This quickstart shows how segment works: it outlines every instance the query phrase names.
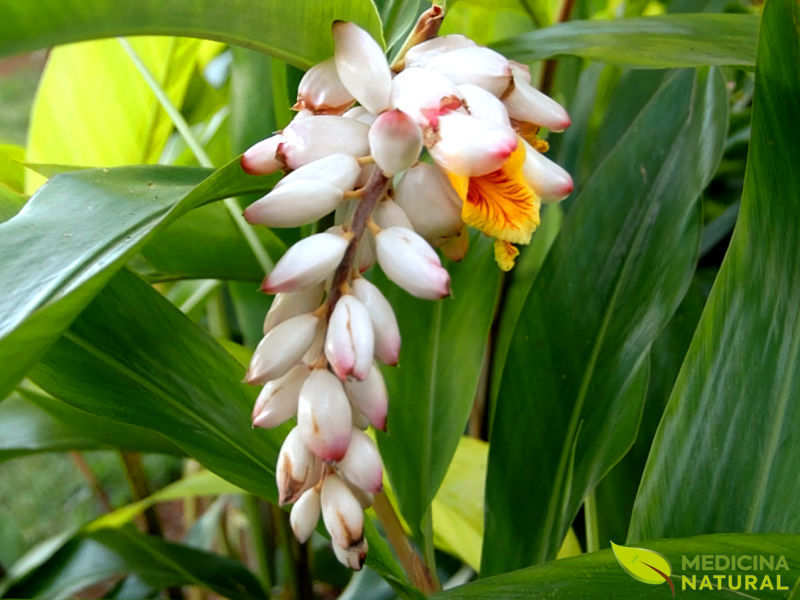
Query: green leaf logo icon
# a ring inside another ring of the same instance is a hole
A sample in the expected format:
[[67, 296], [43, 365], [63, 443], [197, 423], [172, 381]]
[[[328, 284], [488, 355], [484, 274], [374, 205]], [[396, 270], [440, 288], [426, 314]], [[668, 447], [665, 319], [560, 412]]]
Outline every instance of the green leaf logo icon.
[[670, 577], [672, 573], [671, 566], [667, 559], [659, 553], [643, 548], [618, 545], [612, 541], [611, 545], [615, 558], [622, 568], [634, 579], [647, 584], [655, 585], [667, 582], [671, 587], [673, 598], [675, 594], [674, 585]]

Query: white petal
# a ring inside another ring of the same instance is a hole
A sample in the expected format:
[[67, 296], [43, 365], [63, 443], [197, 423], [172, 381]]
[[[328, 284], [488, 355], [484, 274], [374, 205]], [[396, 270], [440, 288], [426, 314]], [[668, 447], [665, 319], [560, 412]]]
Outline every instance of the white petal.
[[512, 73], [512, 77], [516, 78], [520, 78], [530, 84], [531, 82], [531, 76], [530, 69], [529, 65], [513, 60], [509, 60], [509, 64], [511, 68]]
[[260, 224], [272, 227], [297, 227], [317, 220], [334, 211], [343, 199], [343, 193], [341, 189], [324, 181], [300, 179], [277, 187], [265, 196], [248, 206], [244, 213], [246, 220], [252, 224]]
[[294, 364], [300, 360], [313, 341], [320, 319], [312, 314], [303, 314], [289, 319], [270, 330], [259, 343], [252, 357], [245, 379], [249, 384], [263, 384], [270, 380], [280, 377], [286, 373]]
[[364, 381], [350, 380], [344, 383], [347, 394], [355, 409], [365, 414], [371, 423], [376, 429], [385, 430], [388, 407], [388, 394], [383, 377], [378, 368], [373, 364], [367, 377]]
[[351, 155], [340, 153], [336, 153], [306, 164], [291, 172], [279, 181], [276, 188], [300, 180], [309, 180], [325, 182], [338, 188], [343, 192], [352, 190], [359, 176], [361, 168], [356, 159]]
[[404, 211], [416, 231], [425, 238], [433, 243], [437, 243], [456, 234], [463, 226], [461, 215], [461, 200], [441, 170], [435, 166], [425, 163], [419, 163], [406, 171], [395, 188], [395, 201]]
[[374, 334], [369, 314], [365, 306], [354, 296], [345, 293], [337, 302], [329, 321], [329, 325], [325, 343], [325, 354], [333, 370], [340, 379], [345, 380], [349, 374], [362, 381], [368, 374], [374, 352]]
[[502, 95], [508, 87], [511, 81], [511, 68], [507, 59], [500, 54], [486, 47], [473, 46], [460, 48], [437, 55], [425, 63], [425, 68], [443, 74], [456, 84], [464, 84], [469, 83], [477, 85], [498, 96]]
[[378, 116], [369, 112], [368, 110], [361, 106], [356, 106], [343, 113], [342, 116], [355, 119], [368, 125], [372, 125], [372, 124]]
[[290, 247], [278, 262], [263, 283], [262, 290], [268, 293], [285, 292], [293, 292], [320, 283], [332, 274], [341, 261], [349, 242], [342, 237], [331, 233], [318, 233], [302, 239]]
[[304, 491], [317, 483], [322, 473], [322, 463], [309, 450], [304, 443], [297, 426], [289, 432], [283, 443], [279, 452], [276, 468], [276, 481], [279, 494], [279, 504], [283, 505], [295, 501], [300, 495]]
[[392, 107], [400, 110], [409, 115], [422, 127], [437, 126], [439, 116], [460, 107], [462, 100], [455, 84], [442, 74], [424, 69], [418, 68], [408, 68], [397, 74], [392, 83]]
[[466, 176], [480, 176], [499, 169], [516, 148], [518, 141], [515, 133], [511, 128], [499, 127], [462, 113], [452, 112], [439, 117], [439, 139], [428, 149], [436, 163], [444, 169], [453, 173]]
[[310, 371], [305, 365], [295, 365], [284, 376], [266, 383], [259, 394], [252, 413], [253, 427], [272, 428], [285, 422], [296, 414], [299, 394], [301, 388]]
[[460, 48], [476, 46], [475, 42], [465, 36], [458, 34], [450, 34], [450, 35], [435, 37], [414, 46], [408, 50], [404, 58], [406, 67], [424, 67], [427, 62], [439, 54]]
[[293, 506], [290, 513], [290, 524], [297, 540], [301, 543], [305, 543], [312, 535], [319, 519], [321, 510], [320, 494], [315, 487], [305, 491]]
[[508, 113], [502, 101], [492, 94], [481, 87], [473, 84], [463, 84], [458, 86], [459, 91], [466, 103], [466, 107], [470, 114], [474, 117], [500, 127], [511, 127]]
[[351, 408], [341, 383], [333, 374], [326, 370], [316, 369], [309, 375], [301, 389], [298, 402], [297, 427], [304, 442], [311, 452], [325, 461], [339, 460], [343, 457], [349, 444], [352, 430]]
[[395, 226], [414, 229], [405, 211], [395, 202], [389, 199], [380, 201], [373, 212], [372, 216], [375, 223], [382, 228], [386, 228]]
[[277, 152], [279, 145], [285, 141], [284, 135], [276, 134], [257, 143], [245, 151], [241, 159], [241, 166], [247, 173], [255, 175], [264, 175], [273, 173], [284, 167], [283, 163], [278, 157]]
[[391, 73], [385, 56], [381, 48], [367, 32], [353, 23], [338, 21], [332, 27], [335, 49], [334, 58], [339, 77], [343, 84], [359, 103], [372, 113], [379, 113], [388, 108], [391, 88]]
[[295, 119], [281, 132], [285, 140], [279, 144], [277, 151], [278, 156], [289, 169], [296, 169], [306, 164], [336, 153], [342, 153], [354, 156], [362, 156], [367, 154], [369, 150], [367, 137], [369, 126], [357, 120], [339, 116], [323, 115], [316, 115], [299, 120]]
[[377, 287], [364, 278], [358, 278], [352, 284], [354, 294], [363, 304], [369, 313], [375, 336], [375, 355], [383, 362], [388, 365], [397, 365], [401, 343], [401, 337], [397, 320], [390, 304]]
[[343, 565], [351, 569], [358, 571], [362, 568], [365, 562], [368, 548], [366, 537], [360, 543], [349, 548], [343, 548], [333, 542], [332, 546], [334, 553], [338, 561]]
[[559, 201], [569, 195], [573, 190], [573, 182], [571, 176], [563, 168], [535, 150], [525, 142], [526, 155], [522, 170], [524, 178], [542, 200], [547, 203]]
[[298, 86], [297, 104], [293, 107], [297, 110], [306, 109], [316, 112], [329, 112], [336, 113], [340, 112], [353, 103], [354, 99], [339, 79], [334, 59], [330, 58], [310, 68], [303, 76]]
[[377, 448], [371, 438], [361, 431], [355, 430], [352, 435], [351, 441], [346, 454], [337, 464], [342, 474], [349, 482], [370, 493], [379, 493], [382, 488], [382, 478], [383, 468], [381, 458]]
[[321, 284], [301, 290], [297, 292], [287, 293], [278, 293], [274, 298], [266, 315], [263, 328], [264, 335], [275, 326], [289, 318], [305, 313], [312, 312], [320, 306], [324, 290], [323, 286]]
[[321, 498], [322, 517], [326, 527], [331, 536], [333, 543], [344, 548], [349, 548], [357, 545], [362, 541], [364, 520], [363, 509], [348, 487], [338, 476], [331, 474], [326, 477], [322, 485]]
[[414, 296], [425, 299], [439, 299], [450, 295], [450, 278], [448, 272], [442, 267], [437, 255], [424, 239], [411, 230], [399, 227], [393, 227], [383, 230], [376, 236], [377, 256], [380, 266], [389, 279]]
[[418, 160], [422, 147], [422, 132], [418, 125], [404, 112], [395, 109], [383, 112], [375, 121], [370, 129], [369, 134], [370, 153], [385, 175], [391, 176], [408, 168]]
[[515, 77], [513, 86], [503, 99], [505, 105], [511, 118], [519, 121], [533, 123], [557, 132], [562, 131], [570, 126], [571, 120], [566, 110], [558, 103], [519, 77]]

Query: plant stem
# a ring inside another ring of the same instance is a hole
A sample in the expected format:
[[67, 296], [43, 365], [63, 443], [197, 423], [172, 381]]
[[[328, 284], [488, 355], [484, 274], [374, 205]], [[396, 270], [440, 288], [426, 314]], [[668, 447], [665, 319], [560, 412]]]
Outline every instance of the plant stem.
[[586, 496], [584, 503], [584, 515], [586, 534], [587, 553], [595, 552], [599, 550], [599, 527], [595, 492], [594, 490]]
[[441, 586], [438, 577], [435, 555], [432, 511], [432, 507], [429, 506], [422, 521], [422, 525], [423, 547], [425, 564], [429, 575], [436, 591], [440, 590]]
[[[127, 40], [123, 38], [117, 38], [119, 43], [125, 50], [151, 89], [178, 131], [189, 147], [201, 166], [208, 168], [214, 168], [213, 163], [191, 130], [183, 116], [170, 99], [162, 87]], [[241, 208], [234, 198], [227, 198], [223, 202], [231, 217], [265, 273], [270, 272], [274, 264], [264, 248], [255, 232], [243, 217]]]
[[243, 503], [243, 508], [249, 523], [249, 529], [252, 545], [252, 552], [255, 560], [256, 574], [263, 587], [266, 599], [269, 599], [271, 595], [271, 587], [272, 587], [269, 562], [266, 550], [263, 521], [261, 517], [260, 507], [257, 497], [250, 494], [245, 494], [242, 499]]
[[[151, 493], [144, 469], [140, 453], [126, 452], [121, 452], [120, 454], [128, 481], [131, 489], [134, 501], [138, 501], [148, 497]], [[145, 528], [147, 533], [163, 537], [163, 530], [154, 506], [149, 506], [144, 512]]]
[[[539, 89], [544, 93], [549, 95], [553, 85], [557, 63], [557, 59], [551, 58], [546, 61], [542, 73]], [[568, 21], [572, 11], [576, 0], [563, 0], [561, 8], [557, 22], [559, 23]]]
[[100, 484], [96, 476], [81, 453], [76, 451], [70, 451], [70, 455], [73, 461], [86, 480], [95, 496], [103, 507], [103, 512], [107, 513], [112, 511], [112, 506], [108, 495]]
[[397, 515], [385, 494], [381, 492], [375, 495], [373, 507], [400, 562], [413, 585], [425, 594], [429, 595], [437, 591], [437, 587], [434, 582], [429, 571], [412, 546], [405, 533]]

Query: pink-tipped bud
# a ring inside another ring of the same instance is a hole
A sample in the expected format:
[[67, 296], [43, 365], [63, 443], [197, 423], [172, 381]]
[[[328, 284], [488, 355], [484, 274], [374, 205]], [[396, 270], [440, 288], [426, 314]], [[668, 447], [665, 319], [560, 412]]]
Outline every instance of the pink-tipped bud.
[[526, 155], [522, 171], [526, 181], [541, 199], [545, 203], [558, 202], [570, 194], [574, 187], [572, 178], [563, 168], [534, 149], [526, 143]]
[[352, 421], [353, 427], [361, 430], [365, 430], [369, 427], [370, 423], [367, 417], [357, 409], [352, 409]]
[[438, 245], [459, 232], [463, 226], [461, 215], [461, 200], [446, 177], [438, 167], [425, 163], [419, 163], [405, 172], [395, 189], [395, 201], [404, 211], [413, 225], [413, 229], [433, 244]]
[[511, 127], [508, 113], [503, 102], [494, 95], [479, 86], [472, 84], [463, 84], [458, 86], [459, 93], [463, 96], [467, 109], [472, 116], [481, 120], [500, 127]]
[[421, 127], [436, 127], [440, 116], [457, 109], [461, 106], [462, 100], [455, 84], [442, 74], [419, 68], [408, 68], [397, 74], [392, 83], [392, 106], [404, 112], [417, 122]]
[[375, 208], [372, 216], [374, 221], [380, 228], [399, 227], [404, 227], [409, 229], [413, 229], [410, 219], [403, 209], [394, 201], [386, 199], [380, 202]]
[[329, 233], [318, 233], [302, 239], [291, 246], [274, 267], [262, 285], [262, 290], [268, 293], [287, 292], [293, 292], [320, 283], [332, 274], [341, 261], [343, 257], [348, 244], [347, 240], [341, 236]]
[[451, 112], [440, 117], [438, 131], [439, 137], [429, 149], [432, 156], [438, 165], [450, 172], [465, 176], [480, 176], [499, 169], [517, 147], [517, 134], [510, 128], [497, 126], [462, 113]]
[[451, 34], [430, 39], [411, 47], [406, 54], [404, 59], [406, 67], [424, 67], [427, 62], [440, 54], [461, 48], [477, 46], [475, 42], [466, 36], [458, 34]]
[[293, 365], [299, 361], [313, 342], [320, 319], [312, 314], [302, 314], [285, 321], [269, 331], [259, 343], [252, 357], [245, 379], [246, 383], [263, 385], [268, 381], [283, 376]]
[[279, 504], [283, 505], [295, 501], [303, 492], [316, 484], [322, 475], [323, 464], [307, 448], [299, 432], [298, 427], [294, 427], [289, 433], [283, 443], [279, 452], [276, 468], [276, 480], [279, 496]]
[[252, 423], [254, 427], [269, 428], [274, 428], [285, 422], [296, 414], [299, 394], [301, 388], [310, 371], [305, 365], [295, 365], [284, 376], [266, 383], [259, 394], [252, 413]]
[[388, 394], [383, 377], [379, 369], [373, 364], [366, 379], [362, 381], [352, 380], [346, 381], [344, 385], [348, 396], [355, 410], [362, 412], [376, 429], [385, 430], [388, 407]]
[[349, 482], [368, 493], [379, 493], [382, 489], [382, 482], [383, 468], [381, 458], [377, 448], [372, 439], [361, 431], [355, 430], [352, 434], [351, 442], [343, 459], [337, 465], [341, 473]]
[[473, 46], [468, 46], [440, 54], [425, 62], [425, 68], [440, 73], [448, 78], [456, 84], [475, 84], [497, 96], [501, 96], [509, 86], [512, 77], [511, 68], [507, 59], [495, 51], [485, 47]]
[[350, 442], [352, 427], [351, 408], [341, 383], [333, 374], [326, 370], [319, 369], [313, 371], [302, 386], [299, 397], [297, 416], [297, 427], [304, 442], [311, 452], [325, 461], [339, 461], [344, 455]]
[[321, 506], [323, 520], [334, 544], [344, 548], [350, 548], [361, 543], [363, 536], [364, 517], [363, 509], [344, 481], [334, 474], [330, 474], [324, 480], [321, 493]]
[[362, 156], [367, 154], [369, 150], [367, 137], [369, 126], [357, 120], [340, 116], [316, 115], [300, 119], [295, 118], [282, 132], [284, 141], [277, 146], [277, 157], [290, 169], [297, 169], [304, 165], [336, 153], [342, 153], [353, 156]]
[[511, 118], [517, 121], [527, 122], [542, 126], [556, 132], [563, 131], [570, 126], [571, 120], [566, 110], [557, 102], [531, 85], [522, 78], [515, 76], [512, 86], [503, 99], [505, 105]]
[[319, 284], [293, 293], [280, 293], [275, 296], [265, 317], [263, 329], [263, 333], [266, 334], [275, 326], [290, 318], [300, 314], [312, 312], [319, 307], [322, 300], [324, 289], [323, 285]]
[[369, 111], [376, 114], [388, 108], [391, 89], [391, 73], [382, 49], [366, 31], [353, 23], [340, 21], [335, 23], [332, 28], [335, 49], [334, 58], [339, 79], [356, 100]]
[[382, 231], [376, 236], [377, 258], [381, 268], [389, 279], [414, 296], [425, 299], [439, 299], [450, 295], [450, 275], [441, 265], [438, 255], [423, 238], [409, 229], [398, 227], [391, 227]]
[[367, 539], [365, 537], [360, 543], [349, 548], [343, 548], [333, 542], [332, 546], [334, 554], [339, 562], [343, 565], [353, 570], [358, 571], [362, 568], [365, 562], [368, 549]]
[[320, 518], [321, 508], [320, 493], [316, 488], [312, 488], [305, 491], [293, 506], [290, 513], [290, 524], [295, 536], [300, 543], [305, 543], [312, 535]]
[[354, 294], [362, 302], [370, 316], [375, 336], [375, 356], [384, 363], [388, 365], [397, 365], [401, 344], [401, 337], [398, 324], [393, 310], [390, 304], [377, 287], [364, 278], [357, 278], [352, 285]]
[[298, 86], [297, 102], [293, 108], [297, 110], [307, 109], [317, 113], [339, 114], [345, 110], [353, 103], [354, 99], [339, 79], [334, 59], [330, 58], [311, 67], [303, 76]]
[[244, 212], [245, 219], [250, 223], [264, 225], [271, 227], [297, 227], [317, 220], [334, 211], [343, 199], [343, 193], [341, 189], [324, 181], [300, 179], [277, 187], [262, 198], [249, 205]]
[[371, 126], [368, 137], [370, 146], [370, 153], [385, 175], [390, 177], [397, 173], [406, 169], [416, 162], [422, 149], [422, 132], [418, 125], [404, 112], [396, 109], [383, 112]]
[[334, 372], [340, 379], [345, 380], [350, 374], [361, 381], [366, 378], [373, 360], [374, 348], [374, 333], [369, 314], [365, 306], [354, 296], [345, 293], [337, 302], [331, 315], [325, 342], [325, 354]]
[[278, 182], [276, 189], [298, 181], [311, 181], [327, 183], [336, 187], [343, 192], [352, 190], [359, 176], [361, 168], [356, 159], [351, 155], [340, 153], [336, 153], [306, 164], [288, 174]]
[[276, 134], [255, 144], [245, 151], [241, 159], [241, 166], [248, 173], [252, 175], [266, 175], [276, 172], [284, 166], [277, 153], [278, 148], [285, 140], [284, 136], [280, 134]]
[[343, 113], [342, 116], [354, 119], [371, 126], [377, 117], [377, 116], [371, 113], [362, 106], [356, 106]]
[[512, 77], [516, 78], [520, 78], [530, 84], [531, 82], [531, 76], [530, 69], [529, 65], [513, 60], [509, 60], [509, 64], [512, 72]]

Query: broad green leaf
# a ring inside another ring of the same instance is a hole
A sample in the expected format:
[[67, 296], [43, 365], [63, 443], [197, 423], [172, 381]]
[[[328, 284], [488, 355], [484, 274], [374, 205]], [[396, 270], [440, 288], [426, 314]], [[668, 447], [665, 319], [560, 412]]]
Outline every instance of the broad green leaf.
[[24, 173], [25, 151], [23, 147], [11, 144], [0, 144], [0, 187], [4, 187], [8, 190], [20, 194], [24, 193]]
[[740, 214], [730, 245], [677, 380], [651, 451], [632, 514], [629, 540], [720, 531], [772, 532], [800, 530], [800, 516], [795, 503], [800, 494], [800, 480], [797, 476], [800, 447], [797, 431], [800, 424], [800, 376], [800, 320], [797, 309], [800, 302], [800, 259], [798, 230], [800, 177], [796, 164], [800, 143], [797, 115], [800, 110], [800, 36], [797, 29], [800, 7], [792, 0], [770, 0], [766, 5], [760, 37], [750, 146]]
[[142, 534], [132, 529], [105, 529], [77, 537], [61, 547], [49, 560], [10, 587], [5, 597], [20, 597], [47, 600], [59, 600], [68, 598], [87, 587], [112, 577], [127, 574], [134, 574], [147, 584], [157, 589], [187, 585], [201, 586], [229, 599], [258, 599], [267, 597], [256, 579], [239, 561]]
[[530, 16], [520, 9], [520, 5], [516, 1], [508, 2], [465, 2], [461, 0], [448, 4], [444, 20], [440, 32], [441, 36], [456, 33], [465, 35], [480, 44], [490, 44], [522, 33], [531, 29], [534, 24]]
[[431, 2], [427, 0], [378, 0], [376, 4], [380, 12], [387, 48], [400, 47], [420, 14], [431, 6]]
[[19, 390], [0, 404], [0, 461], [39, 452], [57, 452], [69, 450], [116, 448], [133, 451], [180, 454], [179, 450], [164, 437], [142, 428], [122, 424], [86, 413], [47, 395], [26, 390]]
[[499, 289], [500, 272], [494, 263], [492, 241], [476, 233], [472, 239], [472, 247], [463, 262], [447, 264], [451, 277], [452, 298], [434, 302], [415, 299], [380, 275], [378, 281], [396, 312], [403, 340], [399, 366], [384, 369], [390, 400], [386, 434], [378, 433], [379, 446], [403, 515], [414, 533], [419, 536], [421, 523], [444, 477], [467, 422], [475, 395]]
[[759, 17], [752, 15], [687, 14], [607, 20], [574, 21], [528, 32], [509, 39], [493, 42], [493, 48], [511, 58], [525, 63], [561, 55], [571, 55], [605, 62], [648, 68], [690, 67], [708, 65], [726, 65], [752, 67], [755, 63], [755, 51]]
[[[685, 538], [643, 542], [646, 551], [656, 552], [664, 557], [672, 569], [671, 580], [676, 590], [676, 597], [698, 598], [712, 600], [739, 600], [743, 598], [784, 599], [800, 577], [800, 535], [774, 535], [717, 534]], [[610, 549], [551, 562], [493, 577], [485, 578], [439, 594], [433, 597], [450, 600], [509, 599], [572, 600], [578, 598], [612, 598], [616, 600], [664, 600], [670, 598], [670, 591], [662, 578], [662, 585], [649, 585], [636, 580], [620, 566]], [[742, 559], [744, 570], [731, 567], [731, 560]], [[703, 556], [711, 558], [711, 568], [703, 568]], [[721, 561], [717, 567], [715, 562], [717, 555], [728, 562]], [[755, 561], [757, 568], [751, 568]]]
[[118, 270], [155, 232], [192, 208], [231, 195], [264, 189], [269, 184], [265, 179], [245, 175], [236, 160], [214, 173], [201, 169], [155, 167], [129, 167], [80, 171], [58, 175], [47, 182], [27, 204], [25, 210], [0, 226], [0, 282], [3, 292], [0, 296], [0, 362], [6, 365], [0, 376], [0, 397], [4, 397], [37, 359]]
[[230, 101], [231, 107], [231, 118], [230, 122], [232, 150], [234, 154], [242, 152], [260, 140], [270, 136], [274, 131], [286, 125], [277, 123], [271, 85], [274, 58], [243, 48], [233, 48]]
[[[117, 40], [112, 39], [58, 47], [52, 51], [41, 79], [32, 111], [26, 158], [31, 162], [104, 167], [156, 162], [172, 128], [171, 121], [129, 56]], [[141, 37], [131, 39], [131, 44], [175, 105], [181, 105], [192, 75], [209, 48], [218, 50], [219, 44], [197, 40], [165, 37]], [[27, 193], [32, 193], [45, 180], [30, 175], [26, 184]]]
[[[721, 154], [727, 123], [727, 95], [718, 70], [673, 72], [654, 93], [574, 200], [559, 234], [531, 288], [510, 345], [492, 427], [487, 487], [486, 534], [484, 542], [482, 574], [489, 575], [553, 558], [584, 497], [625, 454], [635, 439], [646, 391], [649, 347], [678, 306], [689, 284], [697, 254], [700, 231], [698, 196], [713, 175]], [[526, 498], [524, 512], [518, 509], [520, 498]]]
[[374, 4], [368, 0], [300, 0], [293, 2], [278, 0], [265, 0], [255, 3], [249, 0], [171, 0], [167, 5], [161, 0], [141, 0], [121, 11], [118, 0], [42, 0], [32, 3], [15, 0], [0, 0], [0, 12], [4, 17], [0, 23], [0, 56], [69, 42], [122, 35], [146, 35], [150, 34], [203, 37], [266, 52], [304, 69], [332, 55], [333, 49], [330, 27], [335, 19], [355, 22], [366, 29], [382, 44], [381, 25]]

